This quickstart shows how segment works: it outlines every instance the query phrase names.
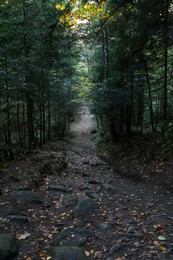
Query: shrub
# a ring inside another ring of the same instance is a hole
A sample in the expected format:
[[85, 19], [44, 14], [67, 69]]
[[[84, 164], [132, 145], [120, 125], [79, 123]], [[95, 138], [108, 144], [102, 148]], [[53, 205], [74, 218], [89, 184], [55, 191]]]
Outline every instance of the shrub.
[[163, 134], [164, 138], [164, 144], [162, 146], [162, 155], [166, 158], [168, 159], [173, 153], [173, 122], [167, 122], [169, 123], [164, 123], [162, 129]]

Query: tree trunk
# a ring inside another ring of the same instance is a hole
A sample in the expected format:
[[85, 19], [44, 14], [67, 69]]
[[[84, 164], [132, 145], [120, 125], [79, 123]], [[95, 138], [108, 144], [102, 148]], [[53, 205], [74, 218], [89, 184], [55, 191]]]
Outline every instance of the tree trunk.
[[51, 141], [51, 111], [50, 108], [51, 110], [50, 105], [51, 107], [50, 98], [50, 87], [49, 85], [48, 94], [48, 131], [47, 136], [49, 141]]
[[6, 62], [5, 72], [6, 74], [5, 78], [6, 88], [6, 108], [7, 106], [6, 113], [7, 129], [7, 136], [6, 134], [7, 140], [7, 144], [8, 156], [11, 161], [13, 158], [12, 144], [11, 137], [11, 120], [10, 115], [11, 117], [10, 112], [11, 114], [10, 109], [10, 105], [9, 88], [8, 74], [7, 65], [7, 60]]
[[169, 10], [169, 6], [167, 3], [165, 13], [165, 20], [164, 37], [164, 43], [165, 47], [164, 52], [164, 86], [163, 109], [163, 117], [164, 121], [167, 121], [168, 117], [167, 110], [167, 89], [168, 73], [168, 22]]
[[28, 151], [30, 154], [32, 147], [32, 143], [35, 142], [34, 128], [33, 121], [33, 102], [30, 96], [30, 94], [28, 91], [27, 96], [27, 118], [28, 134]]
[[152, 101], [151, 88], [150, 80], [149, 75], [147, 63], [142, 52], [141, 53], [141, 57], [144, 67], [146, 79], [147, 84], [148, 88], [149, 102], [150, 119], [151, 127], [152, 127], [152, 131], [155, 132], [154, 120], [153, 113], [153, 105]]
[[103, 31], [103, 37], [102, 35], [103, 39], [103, 54], [104, 70], [104, 82], [106, 83], [108, 76], [108, 61], [109, 63], [108, 54], [108, 34], [107, 29], [106, 27]]

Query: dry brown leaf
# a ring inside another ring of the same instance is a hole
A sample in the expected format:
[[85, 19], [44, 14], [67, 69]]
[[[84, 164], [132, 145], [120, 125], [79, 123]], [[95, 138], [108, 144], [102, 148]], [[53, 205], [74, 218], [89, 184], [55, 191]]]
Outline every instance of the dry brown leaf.
[[156, 241], [153, 242], [155, 246], [160, 246], [162, 244], [160, 242]]
[[101, 258], [102, 258], [102, 252], [100, 251], [96, 251], [94, 254], [94, 259]]
[[39, 254], [40, 257], [45, 257], [45, 252], [41, 251]]
[[90, 252], [89, 251], [85, 251], [85, 255], [88, 256], [90, 256]]
[[158, 224], [159, 225], [154, 225], [154, 229], [155, 228], [161, 232], [163, 232], [163, 230], [164, 230], [162, 226]]
[[21, 240], [23, 240], [30, 236], [30, 233], [27, 233], [27, 232], [23, 234], [18, 234], [16, 235], [16, 239]]
[[48, 238], [52, 239], [53, 238], [53, 234], [49, 234], [48, 237]]

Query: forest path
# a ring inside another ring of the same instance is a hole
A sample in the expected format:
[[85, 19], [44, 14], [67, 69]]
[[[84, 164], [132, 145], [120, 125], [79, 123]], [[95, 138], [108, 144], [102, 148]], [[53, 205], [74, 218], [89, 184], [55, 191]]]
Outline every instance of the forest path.
[[[15, 259], [20, 260], [46, 260], [50, 259], [52, 247], [68, 245], [73, 255], [72, 246], [80, 247], [88, 255], [88, 259], [109, 260], [169, 259], [173, 259], [173, 194], [156, 186], [151, 186], [144, 183], [132, 181], [119, 175], [117, 171], [112, 169], [111, 165], [98, 156], [96, 147], [91, 140], [91, 131], [95, 126], [94, 117], [86, 110], [79, 112], [77, 120], [71, 125], [74, 133], [74, 138], [68, 142], [57, 142], [46, 145], [26, 159], [17, 163], [7, 171], [5, 176], [0, 180], [4, 188], [0, 197], [1, 210], [0, 214], [1, 222], [0, 233], [11, 233], [16, 236], [19, 252]], [[34, 183], [35, 186], [31, 186], [31, 178], [37, 180], [38, 173], [41, 173], [41, 179]], [[73, 258], [81, 260], [86, 258]], [[37, 198], [31, 198], [37, 194]], [[62, 260], [58, 257], [53, 259]], [[68, 257], [62, 259], [69, 260]]]

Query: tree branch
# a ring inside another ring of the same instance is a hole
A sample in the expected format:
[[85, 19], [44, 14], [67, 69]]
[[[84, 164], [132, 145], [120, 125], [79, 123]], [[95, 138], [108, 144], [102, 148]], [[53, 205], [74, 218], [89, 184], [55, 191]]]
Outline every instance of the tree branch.
[[114, 9], [109, 15], [103, 22], [100, 26], [99, 31], [98, 29], [97, 34], [99, 34], [99, 33], [105, 24], [110, 18], [113, 14], [121, 8], [127, 3], [129, 2], [129, 0], [125, 0], [123, 1], [117, 5]]
[[156, 14], [157, 16], [158, 12], [159, 12], [173, 1], [171, 0], [167, 0], [166, 2], [157, 8], [147, 20], [144, 25], [142, 33], [144, 30], [145, 30], [149, 23]]
[[52, 34], [55, 29], [61, 17], [62, 16], [63, 16], [70, 4], [73, 0], [70, 0], [65, 7], [65, 8], [59, 16], [57, 20], [55, 21], [57, 22], [55, 22], [49, 26], [49, 29], [51, 29], [51, 32]]

